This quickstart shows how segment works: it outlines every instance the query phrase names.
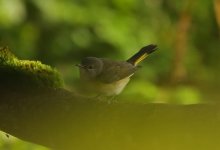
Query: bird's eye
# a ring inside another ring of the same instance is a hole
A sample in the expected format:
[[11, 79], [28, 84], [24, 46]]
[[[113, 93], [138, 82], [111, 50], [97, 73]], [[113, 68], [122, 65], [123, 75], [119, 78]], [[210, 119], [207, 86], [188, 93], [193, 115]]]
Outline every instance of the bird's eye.
[[89, 65], [88, 68], [89, 69], [93, 69], [93, 66]]

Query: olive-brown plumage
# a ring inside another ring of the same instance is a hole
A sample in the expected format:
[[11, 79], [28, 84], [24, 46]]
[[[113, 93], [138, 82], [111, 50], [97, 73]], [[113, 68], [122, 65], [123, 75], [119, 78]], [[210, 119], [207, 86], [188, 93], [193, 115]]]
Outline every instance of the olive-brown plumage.
[[81, 78], [89, 89], [93, 92], [97, 94], [101, 94], [107, 96], [112, 96], [117, 95], [122, 91], [129, 81], [131, 76], [136, 72], [138, 63], [142, 61], [144, 59], [151, 53], [156, 50], [156, 45], [151, 44], [151, 45], [146, 46], [144, 47], [126, 61], [117, 61], [104, 58], [91, 57], [87, 57], [82, 60], [80, 64], [76, 65], [79, 67], [80, 71], [80, 76]]

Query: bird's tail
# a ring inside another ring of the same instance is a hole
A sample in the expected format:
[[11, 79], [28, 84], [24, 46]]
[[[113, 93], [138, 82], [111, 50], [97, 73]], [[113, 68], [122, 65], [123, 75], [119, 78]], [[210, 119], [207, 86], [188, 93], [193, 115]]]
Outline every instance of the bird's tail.
[[155, 51], [157, 47], [156, 45], [151, 44], [149, 45], [144, 47], [139, 50], [139, 52], [138, 52], [128, 59], [127, 62], [128, 62], [134, 65], [135, 66], [144, 59], [151, 53]]

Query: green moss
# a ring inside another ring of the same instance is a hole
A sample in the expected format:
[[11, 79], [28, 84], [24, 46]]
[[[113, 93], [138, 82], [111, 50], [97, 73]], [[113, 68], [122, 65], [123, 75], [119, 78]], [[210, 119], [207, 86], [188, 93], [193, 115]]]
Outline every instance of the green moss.
[[0, 63], [1, 67], [3, 65], [8, 65], [9, 66], [15, 64], [18, 60], [15, 55], [13, 55], [9, 49], [7, 48], [9, 47], [0, 47]]
[[24, 87], [49, 88], [59, 88], [63, 86], [63, 81], [60, 76], [57, 70], [47, 65], [43, 64], [39, 61], [20, 60], [13, 54], [11, 52], [7, 47], [3, 47], [5, 48], [0, 48], [0, 79], [1, 83], [4, 83], [0, 86], [9, 85]]

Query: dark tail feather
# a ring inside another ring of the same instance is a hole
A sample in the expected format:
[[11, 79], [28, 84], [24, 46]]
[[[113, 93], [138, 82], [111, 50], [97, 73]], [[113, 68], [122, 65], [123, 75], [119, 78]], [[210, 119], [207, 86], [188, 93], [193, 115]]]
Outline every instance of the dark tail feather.
[[150, 45], [144, 47], [139, 50], [139, 52], [138, 52], [128, 59], [127, 62], [128, 62], [136, 66], [136, 65], [144, 59], [151, 53], [155, 51], [157, 47], [157, 45], [150, 44]]

